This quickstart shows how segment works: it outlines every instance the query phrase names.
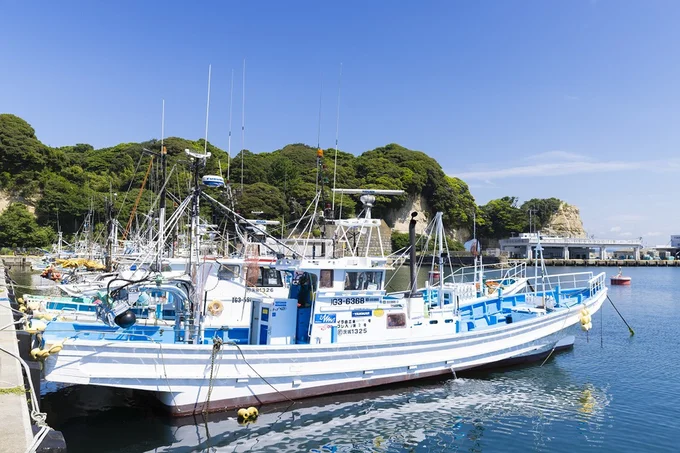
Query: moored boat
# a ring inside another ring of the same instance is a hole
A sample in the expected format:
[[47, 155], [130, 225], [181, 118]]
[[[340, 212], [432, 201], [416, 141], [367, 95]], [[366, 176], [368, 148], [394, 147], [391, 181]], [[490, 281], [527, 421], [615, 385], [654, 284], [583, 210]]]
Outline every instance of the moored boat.
[[[408, 292], [389, 296], [385, 289], [387, 271], [392, 269], [386, 256], [370, 254], [372, 237], [380, 244], [381, 221], [371, 217], [371, 208], [381, 190], [362, 191], [365, 217], [324, 221], [336, 227], [328, 253], [279, 258], [271, 267], [289, 280], [286, 297], [242, 298], [211, 301], [208, 295], [212, 263], [197, 261], [200, 236], [197, 232], [198, 199], [203, 195], [197, 185], [192, 196], [191, 279], [131, 285], [126, 290], [171, 303], [175, 311], [156, 323], [156, 316], [137, 322], [130, 299], [124, 300], [120, 292], [105, 295], [96, 312], [99, 322], [84, 326], [49, 323], [44, 333], [45, 379], [55, 382], [137, 389], [153, 392], [173, 415], [185, 415], [269, 403], [414, 380], [476, 368], [545, 358], [571, 338], [570, 328], [580, 323], [585, 331], [592, 327], [590, 320], [606, 298], [605, 274], [586, 272], [528, 277], [526, 286], [533, 291], [506, 295], [501, 288], [464, 304], [447, 302], [443, 291], [426, 299], [412, 279]], [[206, 156], [190, 154], [196, 161]], [[233, 211], [239, 221], [245, 220]]]
[[623, 276], [621, 267], [619, 267], [619, 271], [617, 275], [610, 277], [611, 285], [630, 285], [632, 280], [631, 277], [627, 276]]

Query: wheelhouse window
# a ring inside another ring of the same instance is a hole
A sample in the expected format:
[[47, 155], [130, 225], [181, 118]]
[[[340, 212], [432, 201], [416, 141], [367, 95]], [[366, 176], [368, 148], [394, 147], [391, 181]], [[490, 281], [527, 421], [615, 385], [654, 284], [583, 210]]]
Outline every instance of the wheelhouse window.
[[256, 286], [261, 287], [283, 287], [280, 271], [270, 268], [265, 268], [261, 267], [257, 269], [259, 270]]
[[319, 287], [322, 288], [332, 288], [333, 286], [333, 270], [325, 270], [323, 268], [320, 272], [320, 283]]
[[221, 264], [218, 273], [218, 280], [233, 280], [237, 278], [240, 272], [240, 267], [237, 265], [229, 265]]
[[381, 288], [382, 278], [382, 271], [362, 271], [358, 272], [346, 272], [345, 279], [345, 290], [377, 290]]

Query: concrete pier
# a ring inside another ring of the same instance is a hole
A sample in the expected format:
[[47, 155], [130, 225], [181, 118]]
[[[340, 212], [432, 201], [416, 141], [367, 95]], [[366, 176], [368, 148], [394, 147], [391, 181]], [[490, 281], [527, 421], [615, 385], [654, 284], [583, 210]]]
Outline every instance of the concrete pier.
[[[0, 350], [0, 421], [0, 453], [9, 453], [24, 452], [31, 443], [33, 439], [32, 427], [28, 408], [26, 388], [24, 381], [21, 364], [14, 358]], [[0, 328], [10, 324], [14, 321], [11, 311], [4, 280], [4, 269], [0, 266]], [[14, 354], [19, 355], [16, 336], [14, 327], [11, 326], [0, 332], [0, 346]]]
[[[661, 267], [680, 267], [680, 260], [636, 260], [632, 259], [622, 260], [611, 259], [607, 260], [583, 259], [545, 259], [544, 261], [546, 266], [592, 266], [615, 267], [636, 267], [640, 266]], [[526, 260], [529, 265], [533, 265], [535, 261], [533, 260]]]
[[[643, 246], [641, 240], [622, 240], [575, 238], [541, 236], [540, 244], [543, 250], [543, 257], [547, 259], [561, 259], [567, 261], [575, 259], [588, 260], [592, 256], [599, 256], [600, 260], [604, 260], [620, 255], [620, 251], [625, 251], [626, 257], [639, 261], [641, 257], [640, 252]], [[538, 233], [522, 233], [520, 236], [499, 240], [501, 251], [509, 254], [510, 258], [521, 259], [531, 259], [536, 258], [536, 248], [539, 242]], [[616, 255], [610, 252], [616, 250]]]

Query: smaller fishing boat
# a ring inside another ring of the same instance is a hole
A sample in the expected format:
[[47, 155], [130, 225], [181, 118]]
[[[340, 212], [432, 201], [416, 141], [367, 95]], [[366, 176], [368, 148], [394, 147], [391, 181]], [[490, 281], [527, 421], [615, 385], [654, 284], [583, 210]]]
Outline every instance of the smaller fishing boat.
[[622, 271], [621, 267], [619, 267], [619, 271], [617, 275], [611, 277], [611, 285], [630, 285], [631, 283], [631, 277], [625, 276], [622, 275]]

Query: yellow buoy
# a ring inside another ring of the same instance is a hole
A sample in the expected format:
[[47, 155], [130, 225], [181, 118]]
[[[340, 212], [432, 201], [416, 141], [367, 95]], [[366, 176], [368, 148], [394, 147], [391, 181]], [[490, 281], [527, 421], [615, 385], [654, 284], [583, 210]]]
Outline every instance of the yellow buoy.
[[248, 410], [244, 408], [242, 408], [238, 410], [237, 414], [238, 418], [243, 419], [248, 418]]
[[253, 419], [258, 417], [259, 413], [256, 407], [250, 407], [247, 409], [249, 417]]

